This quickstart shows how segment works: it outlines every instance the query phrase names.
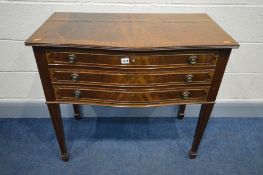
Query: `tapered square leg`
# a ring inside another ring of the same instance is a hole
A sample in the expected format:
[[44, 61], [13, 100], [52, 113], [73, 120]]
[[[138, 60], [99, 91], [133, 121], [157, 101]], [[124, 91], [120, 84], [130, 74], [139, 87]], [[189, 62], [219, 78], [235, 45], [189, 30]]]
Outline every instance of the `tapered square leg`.
[[184, 118], [186, 105], [185, 104], [183, 105], [179, 105], [177, 115], [177, 119], [182, 120]]
[[69, 157], [69, 155], [67, 149], [64, 133], [63, 123], [62, 121], [60, 109], [59, 104], [47, 104], [52, 121], [52, 122], [59, 145], [61, 153], [61, 159], [64, 161], [68, 161]]
[[76, 120], [80, 120], [81, 118], [80, 114], [79, 105], [75, 104], [73, 104], [74, 113], [74, 117]]
[[194, 137], [191, 149], [189, 152], [189, 156], [191, 160], [192, 159], [196, 158], [197, 154], [197, 151], [202, 138], [204, 132], [207, 125], [208, 121], [210, 117], [210, 115], [213, 109], [214, 104], [202, 104], [199, 116], [198, 121], [196, 128]]

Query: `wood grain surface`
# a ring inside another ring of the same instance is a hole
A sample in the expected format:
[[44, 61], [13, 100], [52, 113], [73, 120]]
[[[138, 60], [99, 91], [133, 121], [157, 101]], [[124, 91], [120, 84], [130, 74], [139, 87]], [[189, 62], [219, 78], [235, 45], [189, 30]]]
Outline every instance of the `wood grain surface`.
[[[64, 64], [74, 66], [88, 65], [110, 67], [108, 66], [131, 67], [133, 68], [138, 67], [144, 67], [142, 68], [151, 67], [185, 67], [194, 66], [188, 61], [192, 57], [196, 57], [196, 62], [195, 67], [202, 66], [215, 66], [219, 55], [220, 50], [202, 50], [204, 51], [196, 50], [189, 51], [165, 52], [151, 52], [153, 53], [143, 52], [138, 53], [130, 52], [118, 52], [86, 51], [80, 50], [60, 49], [49, 49], [46, 51], [46, 55], [49, 65], [53, 65]], [[121, 61], [122, 58], [129, 58], [129, 64], [123, 64]], [[72, 63], [69, 62], [69, 57], [73, 55], [76, 60]]]
[[133, 72], [126, 73], [122, 73], [111, 71], [103, 71], [105, 72], [97, 71], [92, 71], [80, 69], [71, 69], [67, 70], [59, 69], [50, 69], [53, 84], [54, 83], [62, 83], [77, 84], [75, 85], [82, 84], [96, 84], [104, 86], [110, 85], [113, 86], [152, 86], [159, 85], [163, 86], [168, 85], [181, 85], [206, 84], [210, 84], [213, 77], [213, 70], [207, 70], [193, 71], [189, 70], [188, 72], [182, 71], [172, 72], [168, 72], [142, 73]]
[[[58, 86], [54, 86], [57, 101], [63, 102], [67, 102], [69, 101], [73, 103], [79, 104], [83, 103], [90, 104], [117, 106], [141, 107], [160, 106], [170, 104], [175, 104], [176, 102], [183, 103], [183, 102], [187, 103], [192, 102], [192, 103], [199, 102], [205, 102], [206, 100], [209, 89], [209, 87], [174, 87], [158, 89], [158, 88], [112, 88], [102, 88], [71, 86]], [[181, 95], [185, 92], [189, 92], [189, 97], [185, 98]], [[76, 91], [81, 92], [79, 97], [74, 96]]]
[[234, 48], [238, 47], [238, 43], [233, 39], [208, 16], [205, 14], [127, 14], [95, 13], [91, 14], [85, 13], [70, 13], [54, 13], [30, 38], [26, 41], [26, 45], [37, 46], [67, 47], [100, 49], [113, 50], [128, 50], [132, 51], [141, 50], [172, 50], [179, 49], [202, 48]]

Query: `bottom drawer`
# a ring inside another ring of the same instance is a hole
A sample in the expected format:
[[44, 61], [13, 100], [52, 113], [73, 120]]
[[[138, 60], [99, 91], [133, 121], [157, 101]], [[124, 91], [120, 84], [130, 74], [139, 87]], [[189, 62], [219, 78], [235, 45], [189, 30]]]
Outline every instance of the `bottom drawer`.
[[118, 104], [129, 103], [145, 103], [164, 102], [168, 102], [175, 101], [173, 102], [182, 101], [202, 101], [206, 100], [207, 94], [210, 87], [192, 88], [175, 88], [145, 89], [146, 88], [137, 89], [133, 88], [133, 89], [129, 88], [125, 89], [101, 88], [94, 89], [96, 88], [70, 87], [64, 87], [57, 86], [59, 87], [54, 87], [57, 100], [59, 101], [82, 102], [80, 101], [87, 102], [91, 102], [93, 101], [105, 103], [114, 103]]

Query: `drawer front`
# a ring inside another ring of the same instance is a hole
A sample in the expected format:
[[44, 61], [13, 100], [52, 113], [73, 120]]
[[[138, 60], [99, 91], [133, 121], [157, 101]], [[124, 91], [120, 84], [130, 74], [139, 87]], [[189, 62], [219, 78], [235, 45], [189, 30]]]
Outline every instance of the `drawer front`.
[[129, 68], [134, 67], [157, 67], [155, 66], [164, 67], [176, 67], [189, 66], [193, 67], [204, 66], [215, 66], [219, 55], [215, 53], [208, 52], [204, 53], [197, 52], [189, 53], [190, 52], [184, 53], [180, 53], [156, 55], [131, 54], [114, 54], [116, 55], [110, 54], [100, 54], [92, 53], [86, 52], [88, 53], [68, 52], [52, 52], [46, 51], [46, 55], [49, 65], [54, 65], [59, 64], [75, 66], [102, 66], [125, 67]]
[[98, 101], [102, 103], [110, 103], [110, 102], [118, 104], [125, 103], [145, 103], [164, 102], [177, 101], [181, 102], [194, 101], [205, 101], [207, 96], [208, 91], [209, 87], [178, 89], [179, 88], [167, 89], [136, 89], [102, 89], [74, 87], [63, 87], [57, 86], [59, 87], [55, 87], [55, 91], [56, 97], [58, 101], [72, 101], [79, 102], [84, 101], [82, 102]]
[[210, 84], [213, 76], [213, 70], [210, 70], [198, 72], [194, 71], [184, 72], [175, 72], [143, 73], [137, 74], [139, 73], [126, 73], [128, 74], [113, 72], [91, 72], [83, 70], [61, 70], [51, 69], [50, 71], [53, 83], [58, 83], [81, 84], [87, 84], [110, 85], [133, 86], [143, 86], [160, 85], [193, 84]]

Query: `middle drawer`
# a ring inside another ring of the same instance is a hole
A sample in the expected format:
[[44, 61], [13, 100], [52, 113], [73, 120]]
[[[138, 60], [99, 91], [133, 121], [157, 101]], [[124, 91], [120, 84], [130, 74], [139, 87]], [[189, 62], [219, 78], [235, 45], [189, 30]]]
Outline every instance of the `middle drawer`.
[[198, 84], [203, 84], [210, 85], [213, 77], [214, 70], [186, 71], [167, 72], [145, 73], [132, 72], [126, 73], [113, 72], [113, 71], [109, 72], [95, 71], [90, 71], [78, 69], [68, 70], [58, 69], [50, 69], [51, 79], [54, 84], [60, 83], [75, 84], [88, 84], [112, 86], [116, 85], [121, 86], [138, 86], [167, 85], [175, 85]]

